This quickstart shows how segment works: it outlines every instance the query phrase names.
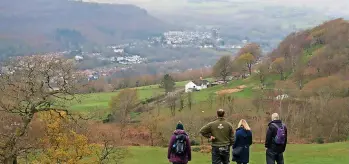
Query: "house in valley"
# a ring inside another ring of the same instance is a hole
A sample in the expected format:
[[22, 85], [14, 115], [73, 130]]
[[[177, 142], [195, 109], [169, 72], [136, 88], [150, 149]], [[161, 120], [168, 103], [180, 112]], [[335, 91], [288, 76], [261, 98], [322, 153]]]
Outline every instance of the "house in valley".
[[209, 83], [207, 80], [205, 80], [199, 79], [201, 80], [197, 80], [189, 81], [185, 86], [185, 92], [200, 91], [198, 90], [206, 89], [208, 87]]

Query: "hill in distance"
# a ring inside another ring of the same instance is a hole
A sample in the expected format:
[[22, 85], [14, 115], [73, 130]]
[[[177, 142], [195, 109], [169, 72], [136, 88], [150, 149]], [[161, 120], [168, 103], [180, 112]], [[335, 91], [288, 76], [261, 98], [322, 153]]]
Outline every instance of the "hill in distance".
[[15, 55], [20, 52], [25, 52], [39, 50], [45, 50], [49, 51], [53, 50], [74, 48], [83, 45], [92, 45], [96, 44], [102, 45], [120, 42], [124, 40], [133, 39], [146, 38], [151, 35], [163, 33], [169, 26], [165, 23], [149, 15], [146, 10], [133, 5], [119, 4], [103, 4], [91, 3], [63, 0], [3, 0], [0, 4], [0, 37], [0, 50], [1, 54], [9, 54]]

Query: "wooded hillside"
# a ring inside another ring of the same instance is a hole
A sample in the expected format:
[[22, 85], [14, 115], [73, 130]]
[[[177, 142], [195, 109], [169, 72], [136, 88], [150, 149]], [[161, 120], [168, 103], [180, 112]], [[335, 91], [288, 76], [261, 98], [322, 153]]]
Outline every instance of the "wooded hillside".
[[28, 53], [40, 51], [51, 51], [59, 49], [75, 48], [81, 45], [92, 45], [117, 43], [123, 40], [141, 38], [147, 38], [151, 35], [162, 33], [168, 26], [161, 21], [149, 15], [146, 10], [140, 8], [132, 5], [106, 4], [89, 3], [64, 0], [3, 0], [0, 4], [0, 38], [0, 54], [4, 56], [15, 55], [22, 53]]
[[[276, 49], [269, 54], [269, 58], [270, 62], [274, 62], [278, 59], [284, 61], [284, 66], [285, 72], [299, 72], [296, 74], [304, 74], [308, 75], [307, 79], [310, 80], [319, 77], [324, 77], [334, 75], [341, 75], [346, 76], [348, 67], [349, 57], [348, 53], [349, 51], [349, 22], [342, 19], [336, 19], [324, 23], [314, 28], [291, 34], [285, 38]], [[295, 75], [293, 78], [297, 78]]]

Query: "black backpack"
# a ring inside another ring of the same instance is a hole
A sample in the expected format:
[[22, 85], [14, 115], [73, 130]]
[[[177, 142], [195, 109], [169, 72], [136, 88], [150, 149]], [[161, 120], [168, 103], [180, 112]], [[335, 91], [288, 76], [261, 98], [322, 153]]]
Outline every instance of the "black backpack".
[[176, 135], [176, 137], [173, 147], [173, 151], [176, 155], [181, 156], [185, 155], [186, 145], [186, 135], [182, 134], [178, 134], [180, 135]]

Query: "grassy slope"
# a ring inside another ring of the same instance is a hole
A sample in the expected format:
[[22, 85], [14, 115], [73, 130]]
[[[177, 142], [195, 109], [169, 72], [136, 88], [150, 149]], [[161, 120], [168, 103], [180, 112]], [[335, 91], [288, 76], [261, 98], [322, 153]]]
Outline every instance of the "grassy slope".
[[[349, 143], [333, 143], [335, 144], [315, 145], [288, 145], [287, 150], [285, 154], [285, 163], [290, 164], [330, 164], [334, 163], [343, 164], [348, 163], [349, 159]], [[167, 164], [169, 163], [166, 158], [166, 149], [162, 148], [140, 147], [130, 147], [129, 149], [131, 154], [124, 160], [125, 164]], [[262, 145], [253, 145], [251, 148], [252, 153], [251, 154], [250, 164], [261, 164], [265, 163], [265, 151]], [[210, 164], [210, 154], [193, 153], [192, 160], [189, 164]]]
[[[83, 112], [87, 112], [92, 110], [96, 110], [103, 109], [107, 108], [111, 97], [118, 95], [118, 91], [114, 92], [104, 92], [98, 93], [84, 94], [78, 95], [78, 98], [80, 102], [73, 102], [70, 109], [76, 111]], [[139, 87], [137, 88], [140, 100], [143, 100], [147, 98], [150, 98], [157, 95], [164, 94], [164, 89], [159, 88], [158, 85], [148, 85], [150, 86], [145, 86]], [[181, 82], [176, 82], [176, 87], [184, 87], [184, 86], [187, 82], [188, 81], [183, 81]]]
[[303, 62], [303, 63], [307, 64], [312, 57], [314, 57], [315, 54], [316, 56], [316, 52], [320, 50], [324, 47], [323, 45], [319, 44], [303, 50], [303, 54], [301, 59]]
[[[82, 102], [77, 102], [72, 104], [71, 107], [72, 110], [85, 111], [87, 111], [95, 109], [100, 109], [107, 108], [111, 97], [116, 96], [119, 92], [117, 91], [115, 92], [109, 92], [95, 93], [79, 95], [79, 100]], [[139, 99], [142, 100], [153, 97], [157, 94], [163, 94], [163, 89], [153, 87], [149, 86], [149, 88], [142, 87], [140, 88], [136, 88], [138, 89]]]
[[228, 89], [232, 89], [237, 87], [241, 85], [245, 85], [248, 87], [244, 89], [244, 90], [240, 92], [232, 93], [231, 95], [238, 97], [245, 98], [250, 97], [253, 95], [253, 91], [252, 88], [257, 85], [258, 85], [258, 81], [254, 80], [250, 80], [249, 82], [246, 78], [246, 80], [234, 80], [230, 82], [225, 86], [223, 85], [219, 85], [202, 90], [197, 92], [193, 92], [193, 100], [196, 102], [208, 101], [207, 100], [210, 94], [213, 94], [215, 97], [217, 91]]

